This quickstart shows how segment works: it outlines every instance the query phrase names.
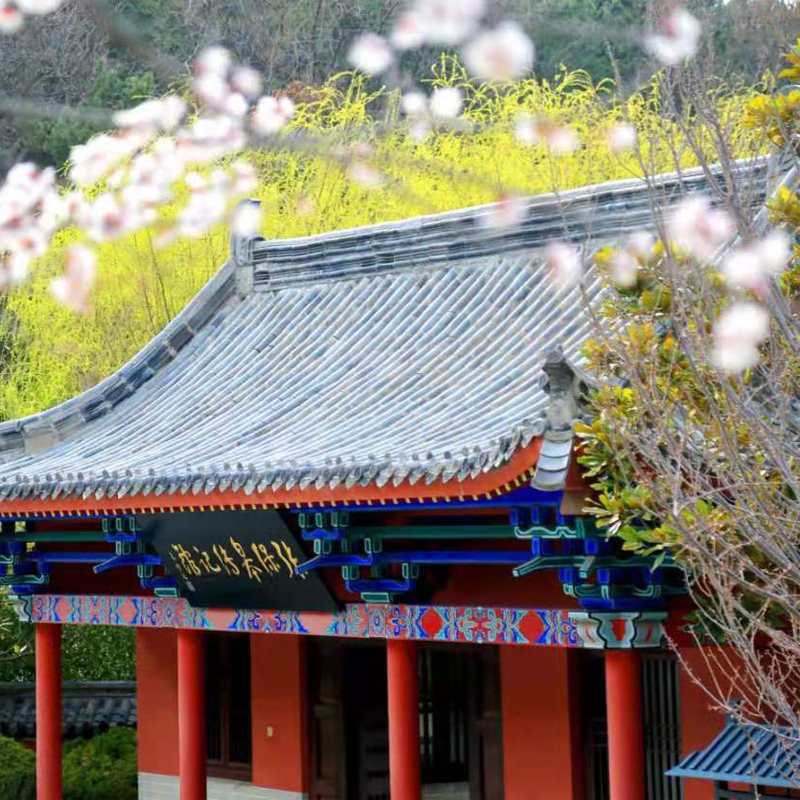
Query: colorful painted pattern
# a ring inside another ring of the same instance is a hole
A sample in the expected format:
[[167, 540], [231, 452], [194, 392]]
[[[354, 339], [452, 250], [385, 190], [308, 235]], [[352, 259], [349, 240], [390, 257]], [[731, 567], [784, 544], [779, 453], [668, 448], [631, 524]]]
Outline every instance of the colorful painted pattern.
[[180, 628], [279, 634], [297, 634], [359, 638], [398, 639], [439, 642], [568, 647], [656, 647], [660, 645], [663, 614], [631, 613], [592, 614], [590, 620], [584, 612], [553, 609], [544, 610], [462, 606], [349, 604], [336, 613], [194, 608], [184, 598], [165, 598], [81, 595], [32, 595], [17, 600], [17, 612], [22, 621], [35, 623], [92, 624], [154, 628]]

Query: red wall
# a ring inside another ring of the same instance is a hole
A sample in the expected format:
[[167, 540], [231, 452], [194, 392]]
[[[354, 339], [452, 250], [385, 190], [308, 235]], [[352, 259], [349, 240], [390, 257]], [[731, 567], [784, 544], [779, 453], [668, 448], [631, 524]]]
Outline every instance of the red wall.
[[177, 631], [169, 629], [154, 629], [136, 628], [137, 691], [138, 711], [138, 751], [140, 771], [174, 775], [178, 774], [177, 648]]
[[581, 800], [584, 795], [578, 734], [577, 686], [573, 678], [576, 654], [565, 648], [509, 647], [500, 648], [501, 691], [502, 699], [505, 800], [530, 800], [534, 797], [556, 800]]
[[307, 782], [306, 745], [307, 740], [305, 699], [306, 687], [305, 644], [301, 636], [251, 634], [251, 649], [253, 752], [253, 784], [260, 786], [289, 791], [304, 792], [308, 790]]

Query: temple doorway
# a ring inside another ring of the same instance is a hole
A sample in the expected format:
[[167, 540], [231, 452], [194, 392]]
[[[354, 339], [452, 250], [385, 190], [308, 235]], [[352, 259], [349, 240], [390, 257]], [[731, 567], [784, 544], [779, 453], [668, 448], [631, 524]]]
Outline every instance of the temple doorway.
[[[421, 648], [418, 659], [420, 746], [423, 798], [434, 800], [500, 800], [504, 797], [502, 775], [502, 728], [497, 647], [433, 645]], [[324, 640], [310, 642], [308, 667], [310, 727], [310, 800], [389, 800], [389, 778], [386, 653], [384, 644]]]

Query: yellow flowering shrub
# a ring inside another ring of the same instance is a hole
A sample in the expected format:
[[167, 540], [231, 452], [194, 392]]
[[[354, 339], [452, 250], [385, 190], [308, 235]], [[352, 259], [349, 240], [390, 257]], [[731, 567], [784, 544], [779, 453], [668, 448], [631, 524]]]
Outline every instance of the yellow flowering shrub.
[[[680, 132], [690, 125], [702, 153], [714, 153], [713, 135], [686, 110], [682, 119], [665, 120], [656, 82], [622, 101], [616, 100], [613, 82], [594, 83], [585, 72], [563, 72], [552, 82], [530, 79], [503, 86], [473, 84], [455, 58], [443, 57], [434, 65], [427, 88], [458, 86], [465, 95], [464, 122], [439, 131], [420, 142], [411, 137], [399, 112], [399, 94], [382, 89], [373, 90], [363, 76], [346, 73], [334, 77], [324, 86], [305, 89], [289, 131], [307, 135], [312, 143], [325, 135], [345, 149], [366, 141], [374, 148], [369, 161], [382, 172], [383, 185], [368, 189], [349, 178], [340, 159], [289, 149], [249, 153], [261, 176], [257, 195], [264, 211], [262, 234], [268, 238], [300, 236], [485, 203], [510, 194], [534, 194], [694, 166], [699, 156]], [[174, 316], [228, 257], [227, 229], [219, 228], [196, 240], [184, 239], [160, 250], [154, 246], [155, 231], [145, 230], [100, 248], [98, 281], [92, 314], [80, 317], [53, 302], [48, 292], [49, 281], [61, 268], [61, 248], [78, 236], [75, 232], [61, 233], [53, 251], [39, 264], [31, 282], [5, 296], [0, 328], [0, 418], [8, 419], [47, 408], [95, 384], [127, 360]], [[514, 119], [522, 112], [572, 126], [582, 143], [573, 153], [552, 157], [544, 145], [525, 146], [514, 138]], [[759, 148], [751, 130], [738, 123], [756, 90], [736, 92], [722, 88], [711, 98], [722, 120], [733, 121], [733, 150], [740, 155], [750, 155]], [[605, 136], [610, 127], [624, 119], [638, 128], [639, 150], [616, 155], [607, 148]]]

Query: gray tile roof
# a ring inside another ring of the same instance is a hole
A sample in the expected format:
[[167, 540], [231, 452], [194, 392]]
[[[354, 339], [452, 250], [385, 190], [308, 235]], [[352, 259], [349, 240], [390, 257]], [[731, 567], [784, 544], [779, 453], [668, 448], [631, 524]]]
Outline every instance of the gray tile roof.
[[[707, 178], [698, 170], [659, 178], [654, 187], [636, 179], [529, 199], [526, 222], [511, 231], [497, 232], [482, 224], [492, 208], [488, 206], [300, 239], [264, 241], [256, 237], [232, 242], [232, 257], [181, 314], [124, 367], [94, 388], [46, 412], [0, 425], [0, 500], [124, 497], [171, 494], [204, 495], [213, 491], [269, 492], [281, 488], [323, 488], [466, 480], [506, 463], [519, 447], [545, 432], [548, 397], [541, 381], [545, 354], [557, 345], [575, 365], [590, 327], [585, 308], [601, 288], [591, 272], [579, 289], [555, 289], [541, 266], [541, 248], [551, 240], [567, 238], [589, 251], [650, 223], [653, 197], [665, 205], [681, 193], [708, 190]], [[753, 187], [753, 203], [763, 201], [766, 167], [763, 161], [741, 165], [742, 181]], [[551, 456], [558, 461], [564, 449], [554, 439]]]
[[778, 726], [774, 727], [740, 723], [729, 718], [722, 730], [705, 749], [694, 752], [664, 774], [669, 776], [741, 783], [767, 787], [800, 788], [800, 730]]
[[[62, 733], [65, 738], [82, 736], [87, 737], [106, 731], [112, 726], [137, 727], [137, 707], [136, 686], [135, 682], [97, 682], [69, 683], [63, 684], [62, 703]], [[0, 735], [21, 739], [36, 738], [35, 685], [31, 683], [0, 683]]]

